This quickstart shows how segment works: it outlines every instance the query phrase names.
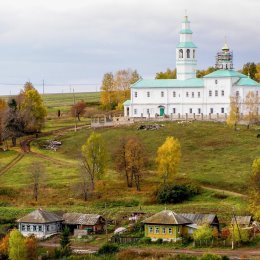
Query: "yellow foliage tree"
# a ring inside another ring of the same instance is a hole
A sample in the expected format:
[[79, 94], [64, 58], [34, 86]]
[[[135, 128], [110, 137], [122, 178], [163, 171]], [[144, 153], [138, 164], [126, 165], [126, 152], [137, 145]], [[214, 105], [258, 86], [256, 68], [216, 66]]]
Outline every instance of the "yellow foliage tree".
[[260, 64], [259, 62], [256, 66], [256, 67], [257, 73], [256, 71], [255, 77], [257, 82], [260, 82]]
[[230, 97], [230, 105], [229, 114], [227, 118], [226, 122], [229, 127], [234, 127], [235, 131], [236, 129], [237, 123], [238, 123], [240, 118], [239, 109], [239, 98], [237, 97]]
[[25, 240], [21, 233], [16, 229], [15, 229], [10, 232], [9, 245], [9, 259], [12, 260], [26, 260], [26, 249]]
[[101, 89], [101, 95], [100, 99], [101, 105], [104, 109], [108, 109], [109, 110], [114, 108], [115, 104], [115, 102], [114, 77], [112, 73], [105, 73], [103, 77]]
[[249, 125], [256, 121], [258, 118], [258, 109], [260, 104], [259, 103], [259, 99], [258, 95], [256, 95], [253, 91], [249, 91], [246, 96], [245, 103], [245, 104], [247, 111], [246, 119], [248, 120], [248, 127], [249, 129]]
[[180, 143], [177, 138], [171, 137], [167, 137], [164, 143], [158, 148], [157, 153], [156, 161], [158, 166], [158, 171], [159, 175], [163, 178], [164, 186], [168, 180], [176, 175], [180, 161], [181, 157], [181, 147]]
[[2, 143], [2, 139], [3, 125], [4, 121], [3, 123], [4, 120], [3, 120], [5, 112], [7, 108], [7, 104], [5, 100], [4, 99], [0, 99], [0, 144]]

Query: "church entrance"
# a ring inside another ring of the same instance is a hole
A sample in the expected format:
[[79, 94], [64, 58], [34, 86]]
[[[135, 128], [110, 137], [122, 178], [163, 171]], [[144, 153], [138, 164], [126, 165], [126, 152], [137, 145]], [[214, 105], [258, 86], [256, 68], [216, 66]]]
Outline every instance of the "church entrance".
[[164, 116], [164, 112], [165, 108], [163, 107], [159, 107], [160, 109], [160, 116]]

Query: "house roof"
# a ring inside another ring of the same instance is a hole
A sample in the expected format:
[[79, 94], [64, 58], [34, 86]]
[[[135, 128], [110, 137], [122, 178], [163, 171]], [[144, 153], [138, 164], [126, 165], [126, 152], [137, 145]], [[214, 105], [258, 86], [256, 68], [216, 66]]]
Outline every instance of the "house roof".
[[93, 225], [97, 224], [101, 217], [102, 219], [104, 218], [100, 215], [94, 214], [90, 214], [72, 213], [66, 213], [63, 215], [64, 223], [66, 224], [83, 225]]
[[256, 86], [260, 87], [260, 84], [254, 80], [248, 77], [244, 78], [242, 78], [234, 85], [239, 86]]
[[192, 221], [178, 214], [173, 211], [169, 210], [164, 210], [144, 220], [143, 223], [150, 224], [157, 224], [174, 225], [191, 224], [192, 222]]
[[215, 224], [217, 223], [213, 221], [215, 220], [217, 216], [214, 214], [196, 214], [184, 213], [180, 214], [180, 215], [192, 221], [192, 223], [194, 223], [198, 225], [209, 224], [207, 225]]
[[200, 88], [204, 87], [203, 79], [201, 78], [194, 78], [192, 79], [183, 80], [171, 79], [158, 79], [146, 80], [142, 79], [136, 82], [135, 84], [131, 85], [131, 88], [192, 88], [192, 87], [196, 88]]
[[21, 218], [17, 220], [17, 222], [22, 223], [35, 223], [41, 224], [55, 222], [63, 221], [62, 217], [58, 216], [57, 214], [40, 209], [38, 209]]
[[234, 70], [230, 70], [220, 69], [221, 70], [217, 70], [204, 76], [204, 78], [215, 78], [230, 77], [247, 78], [247, 76]]
[[245, 225], [249, 226], [251, 224], [252, 220], [252, 216], [236, 216], [236, 223], [234, 220], [234, 216], [231, 221], [232, 225], [233, 223], [235, 224], [237, 223], [239, 225]]

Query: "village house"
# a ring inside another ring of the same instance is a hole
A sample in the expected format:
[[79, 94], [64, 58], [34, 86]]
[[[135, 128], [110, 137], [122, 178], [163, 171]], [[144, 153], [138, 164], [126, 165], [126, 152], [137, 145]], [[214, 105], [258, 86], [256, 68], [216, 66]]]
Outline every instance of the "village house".
[[192, 221], [179, 214], [176, 213], [170, 210], [164, 210], [144, 220], [143, 222], [145, 226], [145, 236], [151, 238], [153, 242], [154, 241], [158, 239], [162, 239], [165, 241], [172, 241], [176, 242], [176, 241], [180, 240], [183, 235], [187, 234], [188, 230], [188, 229], [187, 225], [192, 224], [193, 224]]
[[233, 217], [231, 221], [231, 225], [237, 225], [241, 228], [250, 228], [248, 227], [252, 226], [252, 222], [253, 222], [252, 216], [235, 216], [235, 218]]
[[28, 236], [33, 235], [38, 238], [46, 238], [60, 232], [62, 228], [62, 224], [63, 220], [60, 216], [54, 213], [48, 212], [44, 210], [40, 209], [38, 209], [21, 218], [17, 220], [19, 230], [22, 234], [24, 236]]
[[65, 213], [66, 214], [63, 214], [64, 223], [63, 221], [64, 226], [68, 226], [72, 233], [73, 231], [75, 236], [79, 236], [86, 235], [90, 233], [101, 233], [104, 231], [105, 225], [105, 220], [101, 215], [93, 214], [70, 213]]

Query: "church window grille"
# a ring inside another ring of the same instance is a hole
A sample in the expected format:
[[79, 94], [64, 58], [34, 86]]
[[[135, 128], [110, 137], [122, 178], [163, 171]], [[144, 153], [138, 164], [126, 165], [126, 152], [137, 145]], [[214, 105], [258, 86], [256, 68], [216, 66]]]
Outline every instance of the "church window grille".
[[215, 84], [217, 85], [218, 84], [218, 80], [215, 80]]
[[217, 98], [218, 94], [218, 90], [215, 90], [215, 95]]
[[200, 92], [198, 92], [198, 98], [200, 98]]
[[161, 97], [164, 97], [164, 93], [165, 92], [161, 91]]
[[210, 108], [210, 112], [212, 115], [214, 111], [213, 108]]
[[136, 98], [137, 98], [138, 95], [137, 92], [134, 92], [135, 99]]
[[173, 108], [173, 114], [176, 114], [176, 108]]
[[209, 91], [209, 95], [211, 98], [212, 94], [212, 91], [210, 89]]
[[173, 97], [176, 97], [176, 93], [177, 92], [173, 91]]
[[201, 114], [201, 110], [202, 109], [198, 108], [198, 114]]
[[224, 90], [222, 90], [221, 93], [222, 96], [224, 96]]
[[147, 97], [150, 97], [150, 92], [147, 92]]
[[224, 108], [221, 108], [221, 113], [224, 113]]
[[136, 116], [137, 112], [137, 109], [134, 109], [134, 113]]
[[183, 49], [180, 49], [179, 52], [179, 58], [182, 59], [183, 57]]
[[189, 97], [189, 92], [186, 92], [186, 97]]
[[190, 58], [190, 49], [187, 49], [186, 54], [187, 52], [187, 58]]
[[194, 98], [194, 92], [192, 92], [192, 98]]
[[195, 50], [193, 50], [193, 59], [195, 59]]
[[189, 109], [190, 114], [192, 114], [192, 108]]

